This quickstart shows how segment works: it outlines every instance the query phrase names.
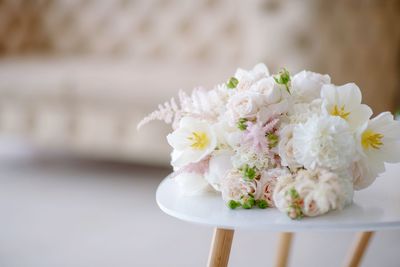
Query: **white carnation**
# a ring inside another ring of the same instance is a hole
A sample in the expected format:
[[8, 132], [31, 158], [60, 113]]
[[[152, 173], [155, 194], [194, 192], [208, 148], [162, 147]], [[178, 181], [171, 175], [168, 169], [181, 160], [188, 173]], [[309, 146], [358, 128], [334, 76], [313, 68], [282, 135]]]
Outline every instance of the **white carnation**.
[[293, 151], [295, 159], [307, 169], [326, 168], [332, 170], [340, 170], [348, 168], [350, 164], [354, 161], [356, 154], [356, 148], [355, 139], [349, 128], [348, 123], [339, 117], [327, 116], [323, 116], [319, 117], [315, 116], [308, 119], [306, 123], [296, 125], [293, 130]]
[[316, 99], [309, 103], [298, 103], [291, 105], [288, 111], [287, 115], [290, 123], [295, 124], [300, 123], [304, 123], [311, 117], [322, 114], [321, 113], [321, 107], [322, 103], [321, 99]]

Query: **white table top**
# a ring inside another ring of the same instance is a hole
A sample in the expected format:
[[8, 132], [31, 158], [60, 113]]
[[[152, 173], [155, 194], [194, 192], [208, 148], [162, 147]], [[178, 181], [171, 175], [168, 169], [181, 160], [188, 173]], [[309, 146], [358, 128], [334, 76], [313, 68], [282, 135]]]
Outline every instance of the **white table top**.
[[371, 231], [387, 229], [400, 229], [400, 164], [387, 165], [387, 171], [383, 174], [368, 188], [361, 191], [356, 191], [353, 204], [341, 211], [334, 211], [321, 216], [299, 220], [292, 220], [284, 214], [273, 208], [264, 210], [256, 208], [249, 210], [240, 209], [232, 210], [227, 207], [218, 193], [209, 193], [204, 195], [187, 197], [180, 194], [179, 189], [174, 180], [165, 178], [157, 189], [156, 198], [158, 205], [165, 213], [182, 220], [194, 223], [229, 229], [237, 229], [241, 228], [263, 230], [296, 232], [301, 231]]

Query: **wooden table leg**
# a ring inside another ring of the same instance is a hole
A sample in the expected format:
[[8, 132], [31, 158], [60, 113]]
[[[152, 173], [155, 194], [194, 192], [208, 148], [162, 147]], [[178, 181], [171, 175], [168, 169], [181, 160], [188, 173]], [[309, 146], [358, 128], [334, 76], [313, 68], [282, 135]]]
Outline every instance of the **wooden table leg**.
[[208, 267], [226, 267], [228, 264], [231, 247], [234, 233], [234, 230], [225, 229], [219, 228], [215, 228], [212, 242], [208, 262]]
[[279, 240], [277, 257], [275, 266], [278, 267], [286, 267], [288, 261], [291, 244], [293, 236], [293, 233], [289, 233], [285, 232], [286, 233], [280, 233]]
[[367, 247], [370, 239], [374, 233], [375, 232], [360, 232], [362, 233], [358, 233], [357, 237], [353, 246], [348, 256], [348, 258], [344, 266], [349, 267], [358, 267], [361, 261]]

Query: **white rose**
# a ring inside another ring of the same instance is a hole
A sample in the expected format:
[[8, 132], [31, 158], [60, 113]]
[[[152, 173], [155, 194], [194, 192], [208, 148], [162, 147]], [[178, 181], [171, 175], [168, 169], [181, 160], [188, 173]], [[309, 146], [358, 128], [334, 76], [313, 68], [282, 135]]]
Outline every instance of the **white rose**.
[[209, 163], [209, 169], [207, 173], [205, 174], [205, 178], [209, 183], [215, 190], [220, 191], [220, 186], [221, 180], [227, 173], [229, 171], [233, 168], [231, 160], [232, 152], [233, 151], [226, 150], [222, 150], [224, 151], [220, 151], [215, 154], [211, 156]]
[[301, 167], [301, 166], [295, 159], [293, 151], [293, 130], [294, 126], [293, 124], [289, 124], [282, 128], [279, 134], [278, 153], [281, 159], [281, 165], [283, 166], [287, 166], [291, 169], [295, 169]]
[[215, 150], [217, 143], [217, 137], [212, 127], [206, 122], [196, 119], [188, 117], [185, 117], [181, 119], [178, 129], [167, 136], [167, 141], [174, 149], [171, 155], [172, 157], [171, 164], [174, 168], [176, 170], [189, 164], [198, 162]]
[[274, 77], [267, 77], [269, 78], [264, 78], [260, 80], [249, 89], [251, 90], [261, 94], [265, 103], [268, 104], [275, 104], [281, 101], [283, 96], [281, 88], [279, 88], [273, 78]]
[[181, 194], [188, 196], [198, 195], [203, 193], [209, 189], [208, 182], [207, 182], [202, 175], [195, 173], [183, 172], [174, 177], [175, 183], [176, 181], [180, 189]]
[[231, 97], [227, 104], [228, 112], [230, 117], [233, 122], [237, 122], [241, 118], [250, 118], [255, 117], [257, 113], [262, 102], [262, 96], [258, 93], [254, 92], [250, 92], [241, 92]]
[[315, 99], [320, 97], [321, 87], [325, 84], [329, 84], [331, 80], [329, 75], [324, 75], [308, 71], [302, 71], [293, 76], [291, 83], [293, 92], [296, 96], [301, 102], [309, 102]]

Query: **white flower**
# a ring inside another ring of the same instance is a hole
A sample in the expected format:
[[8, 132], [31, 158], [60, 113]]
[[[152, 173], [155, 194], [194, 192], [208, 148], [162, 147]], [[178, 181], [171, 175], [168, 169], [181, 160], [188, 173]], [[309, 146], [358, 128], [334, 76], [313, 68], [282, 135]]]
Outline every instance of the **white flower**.
[[265, 200], [268, 204], [269, 207], [275, 207], [275, 204], [273, 200], [273, 194], [278, 178], [282, 176], [286, 176], [291, 173], [285, 168], [274, 168], [268, 170], [261, 173], [261, 177], [259, 181], [257, 181], [257, 189], [255, 195], [255, 199], [260, 199]]
[[293, 124], [289, 124], [280, 130], [279, 135], [278, 152], [281, 159], [281, 165], [283, 166], [287, 166], [291, 169], [301, 168], [301, 164], [300, 164], [295, 160], [293, 150], [293, 130], [294, 126]]
[[400, 161], [400, 122], [394, 120], [393, 115], [388, 112], [384, 112], [371, 120], [358, 131], [359, 135], [359, 148], [363, 156], [360, 161], [352, 168], [357, 178], [354, 185], [356, 189], [361, 189], [366, 187], [374, 181], [377, 175], [385, 171], [385, 167], [384, 162], [395, 163]]
[[364, 104], [361, 104], [362, 97], [361, 92], [357, 85], [353, 83], [349, 83], [342, 86], [336, 86], [331, 84], [323, 86], [321, 90], [321, 97], [323, 101], [322, 105], [325, 113], [333, 116], [337, 116], [342, 118], [346, 120], [349, 124], [352, 130], [354, 130], [359, 127], [363, 125], [372, 115], [372, 111], [370, 107]]
[[256, 167], [257, 169], [261, 169], [266, 168], [272, 164], [272, 162], [271, 155], [266, 151], [262, 153], [256, 153], [253, 149], [251, 143], [244, 143], [246, 144], [241, 144], [241, 146], [237, 148], [234, 155], [232, 157], [232, 163], [235, 168], [240, 168], [244, 165], [246, 164], [250, 166], [251, 167]]
[[269, 71], [267, 67], [262, 63], [258, 63], [260, 64], [255, 65], [252, 70], [247, 70], [249, 71], [239, 68], [238, 68], [234, 76], [236, 78], [239, 80], [239, 84], [242, 82], [254, 82], [262, 78], [262, 77], [269, 76]]
[[275, 104], [281, 101], [285, 91], [287, 95], [287, 93], [285, 89], [282, 90], [276, 83], [273, 78], [274, 77], [266, 77], [268, 78], [263, 78], [253, 85], [250, 89], [250, 90], [258, 93], [263, 96], [262, 97], [264, 101], [265, 104]]
[[315, 216], [323, 214], [331, 210], [343, 208], [346, 204], [350, 203], [353, 195], [352, 190], [351, 179], [348, 177], [341, 177], [337, 174], [323, 169], [318, 169], [314, 170], [300, 170], [293, 179], [287, 178], [282, 180], [278, 180], [274, 194], [274, 200], [278, 209], [284, 212], [287, 212], [290, 217], [297, 218], [302, 215], [311, 216]]
[[227, 148], [234, 149], [238, 147], [240, 143], [243, 132], [237, 127], [238, 126], [233, 124], [233, 125], [228, 122], [229, 121], [229, 117], [225, 114], [221, 116], [220, 116], [217, 123], [214, 124], [213, 127], [217, 136], [218, 143], [218, 147], [221, 148]]
[[348, 168], [351, 163], [354, 159], [356, 154], [356, 147], [355, 140], [345, 120], [339, 117], [327, 116], [319, 117], [315, 116], [309, 119], [306, 123], [296, 125], [293, 130], [293, 151], [296, 161], [308, 169], [325, 168], [332, 170], [339, 170]]
[[310, 117], [317, 115], [321, 115], [321, 106], [322, 102], [321, 99], [316, 99], [309, 103], [296, 103], [290, 106], [290, 107], [287, 113], [289, 121], [289, 122], [293, 124], [302, 123], [306, 122]]
[[294, 94], [298, 101], [303, 102], [310, 102], [315, 99], [319, 98], [321, 93], [321, 87], [325, 84], [330, 84], [331, 80], [329, 75], [324, 75], [317, 73], [312, 72], [303, 70], [292, 77], [291, 82], [292, 93]]
[[220, 186], [221, 180], [227, 173], [229, 171], [233, 168], [231, 160], [231, 155], [232, 157], [233, 152], [229, 150], [223, 150], [217, 152], [211, 156], [209, 163], [209, 169], [207, 173], [205, 174], [205, 178], [209, 183], [215, 190], [220, 191]]
[[174, 177], [175, 181], [178, 183], [180, 190], [183, 195], [189, 196], [198, 195], [207, 191], [209, 187], [207, 182], [202, 175], [195, 173], [183, 172]]
[[240, 172], [236, 170], [232, 170], [223, 177], [221, 181], [221, 190], [223, 201], [227, 202], [231, 200], [240, 201], [243, 196], [247, 196], [250, 194], [255, 194], [257, 186], [255, 180], [245, 180]]
[[185, 117], [181, 119], [178, 129], [167, 136], [167, 141], [173, 148], [171, 164], [174, 168], [176, 170], [190, 163], [198, 162], [211, 153], [215, 148], [217, 144], [217, 138], [215, 132], [209, 124], [200, 120], [188, 117]]
[[228, 114], [230, 118], [232, 123], [236, 123], [240, 118], [254, 118], [258, 112], [259, 108], [262, 104], [262, 97], [259, 93], [247, 91], [243, 91], [245, 92], [240, 92], [236, 94], [230, 98], [227, 104]]

